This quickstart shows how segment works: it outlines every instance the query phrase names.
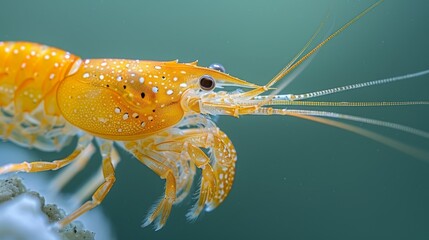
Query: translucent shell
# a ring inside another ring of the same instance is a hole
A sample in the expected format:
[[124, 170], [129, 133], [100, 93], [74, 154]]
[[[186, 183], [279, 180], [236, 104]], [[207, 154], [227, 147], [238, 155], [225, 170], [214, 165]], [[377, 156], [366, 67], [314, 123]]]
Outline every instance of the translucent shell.
[[94, 135], [113, 140], [134, 140], [172, 126], [180, 121], [185, 116], [180, 104], [181, 96], [185, 89], [187, 80], [184, 75], [168, 66], [174, 63], [168, 62], [160, 62], [112, 59], [96, 59], [94, 60], [86, 60], [71, 68], [69, 75], [60, 83], [57, 93], [58, 105], [64, 117], [72, 124]]

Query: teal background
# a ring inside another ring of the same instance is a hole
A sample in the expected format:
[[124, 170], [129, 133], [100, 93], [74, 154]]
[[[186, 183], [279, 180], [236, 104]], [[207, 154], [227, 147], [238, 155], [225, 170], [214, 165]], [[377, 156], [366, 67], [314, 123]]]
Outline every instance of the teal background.
[[[429, 164], [375, 142], [342, 130], [290, 117], [221, 117], [217, 125], [231, 137], [239, 155], [235, 185], [228, 199], [215, 211], [203, 214], [195, 223], [189, 223], [184, 215], [194, 201], [190, 198], [174, 208], [165, 228], [155, 233], [150, 227], [142, 229], [140, 225], [148, 209], [163, 192], [164, 182], [128, 154], [122, 151], [124, 160], [117, 169], [117, 183], [101, 206], [110, 220], [117, 239], [381, 239], [429, 239]], [[2, 0], [0, 6], [0, 39], [33, 41], [65, 49], [84, 58], [126, 58], [191, 61], [198, 59], [201, 66], [207, 66], [214, 62], [221, 62], [230, 74], [258, 84], [264, 84], [296, 54], [316, 30], [320, 23], [329, 15], [318, 41], [376, 1], [340, 0], [234, 1], [228, 0], [206, 1], [116, 1], [108, 0], [86, 1], [60, 1]], [[284, 92], [300, 93], [420, 71], [429, 67], [428, 1], [389, 0], [385, 2], [324, 47], [305, 70]], [[418, 79], [324, 97], [319, 100], [364, 101], [429, 100], [429, 75]], [[377, 108], [325, 109], [401, 123], [428, 131], [429, 109], [426, 105], [413, 107]], [[388, 129], [359, 125], [412, 145], [427, 150], [429, 141]], [[100, 162], [93, 161], [88, 170], [79, 176], [67, 191], [79, 186]], [[52, 159], [67, 153], [49, 154], [34, 151], [35, 158]]]

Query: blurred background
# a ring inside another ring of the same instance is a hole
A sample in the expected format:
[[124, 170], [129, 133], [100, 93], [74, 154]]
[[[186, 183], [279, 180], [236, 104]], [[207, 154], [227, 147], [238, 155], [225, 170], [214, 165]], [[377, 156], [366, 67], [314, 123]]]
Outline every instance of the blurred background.
[[[429, 239], [429, 164], [378, 143], [345, 131], [299, 119], [287, 117], [220, 117], [218, 126], [232, 138], [238, 153], [237, 173], [234, 187], [226, 201], [215, 211], [203, 214], [195, 223], [188, 222], [184, 216], [194, 200], [189, 198], [174, 208], [166, 226], [156, 233], [151, 227], [143, 228], [139, 227], [148, 210], [163, 192], [164, 182], [129, 154], [122, 150], [123, 161], [116, 170], [117, 182], [101, 206], [112, 227], [106, 227], [103, 239], [108, 235], [113, 239], [217, 239]], [[222, 63], [230, 74], [258, 84], [266, 83], [300, 50], [325, 19], [325, 23], [317, 42], [375, 2], [374, 0], [345, 0], [231, 1], [227, 0], [207, 1], [203, 0], [129, 1], [97, 0], [92, 1], [2, 0], [0, 10], [0, 41], [31, 41], [61, 48], [84, 58], [120, 58], [162, 60], [178, 59], [182, 62], [198, 60], [200, 65], [207, 66], [214, 62]], [[429, 68], [428, 1], [389, 0], [382, 4], [325, 46], [284, 93], [302, 93], [415, 72]], [[429, 99], [429, 75], [417, 79], [324, 97], [319, 100], [334, 101], [392, 101]], [[406, 107], [323, 109], [400, 123], [428, 131], [429, 107], [425, 106]], [[46, 153], [11, 147], [9, 143], [2, 142], [0, 163], [22, 160], [19, 156], [50, 160], [68, 155], [73, 146], [60, 153]], [[429, 150], [429, 140], [390, 130], [358, 124], [421, 149]], [[65, 190], [67, 194], [82, 185], [101, 163], [96, 159]]]

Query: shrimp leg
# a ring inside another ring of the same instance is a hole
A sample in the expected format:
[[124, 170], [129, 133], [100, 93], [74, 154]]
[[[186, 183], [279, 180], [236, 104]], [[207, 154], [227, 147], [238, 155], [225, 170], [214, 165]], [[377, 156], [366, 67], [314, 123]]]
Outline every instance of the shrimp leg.
[[210, 164], [210, 160], [208, 156], [198, 147], [188, 144], [188, 153], [191, 159], [198, 168], [202, 170], [202, 175], [198, 202], [194, 205], [187, 215], [188, 219], [196, 219], [203, 209], [206, 204], [212, 201], [216, 193], [217, 188], [216, 179], [212, 166]]
[[[92, 194], [97, 188], [99, 186], [103, 183], [104, 179], [103, 174], [103, 166], [101, 166], [95, 175], [72, 196], [71, 199], [73, 203], [78, 203], [80, 204]], [[121, 159], [117, 151], [113, 146], [111, 154], [111, 160], [114, 168], [116, 169], [116, 168], [119, 163]]]
[[[180, 153], [185, 156], [202, 171], [202, 176], [199, 199], [197, 203], [190, 211], [187, 215], [188, 219], [196, 219], [206, 205], [206, 212], [211, 210], [218, 206], [227, 196], [232, 186], [234, 178], [235, 170], [236, 153], [234, 148], [228, 137], [220, 130], [216, 127], [205, 128], [181, 130], [180, 134], [174, 135], [167, 141], [158, 143], [151, 148], [155, 151], [161, 152], [168, 152], [172, 151]], [[212, 160], [200, 149], [202, 148], [211, 149], [212, 153]], [[187, 195], [186, 191], [183, 195]]]
[[104, 142], [100, 147], [102, 158], [103, 158], [102, 163], [104, 179], [105, 181], [98, 188], [92, 196], [92, 200], [87, 201], [80, 207], [75, 211], [57, 223], [60, 228], [61, 228], [67, 225], [77, 218], [81, 215], [94, 208], [100, 204], [104, 199], [107, 195], [116, 180], [114, 171], [114, 167], [111, 160], [112, 144], [111, 142]]
[[[194, 165], [202, 170], [202, 176], [199, 194], [199, 198], [197, 202], [187, 215], [188, 219], [196, 219], [205, 206], [207, 211], [212, 210], [224, 200], [230, 191], [234, 178], [236, 157], [234, 148], [225, 134], [216, 127], [204, 127], [206, 128], [190, 129], [170, 132], [169, 136], [163, 135], [164, 140], [157, 142], [147, 138], [145, 141], [133, 142], [128, 142], [122, 145], [140, 161], [162, 178], [166, 180], [164, 197], [160, 201], [149, 213], [148, 216], [142, 226], [144, 227], [155, 221], [155, 229], [158, 230], [164, 226], [171, 211], [171, 207], [178, 200], [177, 195], [177, 189], [181, 192], [181, 196], [186, 196], [188, 193], [192, 184], [193, 170], [188, 171], [188, 173], [180, 172], [178, 166], [185, 164], [190, 160], [190, 169]], [[213, 160], [200, 148], [207, 148], [213, 151]], [[182, 187], [176, 185], [176, 181], [182, 183]], [[173, 156], [178, 158], [171, 159]], [[184, 169], [183, 165], [180, 169]]]
[[132, 154], [141, 162], [147, 166], [158, 175], [162, 178], [166, 180], [165, 187], [165, 191], [164, 196], [159, 203], [155, 205], [149, 213], [145, 221], [142, 226], [144, 227], [150, 224], [156, 219], [155, 225], [157, 231], [164, 226], [171, 211], [171, 208], [176, 199], [176, 179], [173, 173], [174, 172], [172, 168], [162, 163], [166, 161], [162, 155], [157, 154], [154, 152], [150, 152], [135, 148], [136, 149], [129, 149]]
[[25, 162], [14, 164], [8, 164], [0, 167], [0, 174], [12, 172], [38, 172], [52, 170], [57, 170], [67, 165], [78, 157], [83, 150], [91, 143], [92, 136], [88, 135], [84, 135], [79, 139], [78, 144], [75, 150], [68, 156], [63, 159], [57, 160], [51, 162], [41, 161], [29, 162], [31, 163]]
[[91, 143], [86, 147], [75, 161], [67, 168], [57, 176], [56, 177], [52, 182], [50, 186], [51, 191], [55, 192], [59, 192], [72, 178], [86, 166], [91, 157], [95, 151], [95, 146]]

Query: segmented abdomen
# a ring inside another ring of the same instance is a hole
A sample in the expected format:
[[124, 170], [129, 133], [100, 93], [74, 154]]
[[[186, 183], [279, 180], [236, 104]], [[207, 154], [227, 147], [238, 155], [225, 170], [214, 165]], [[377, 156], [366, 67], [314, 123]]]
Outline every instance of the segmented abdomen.
[[44, 150], [50, 150], [58, 148], [70, 139], [70, 136], [60, 136], [65, 134], [60, 129], [66, 125], [57, 106], [56, 97], [56, 90], [59, 82], [63, 80], [72, 67], [74, 62], [80, 61], [80, 58], [62, 50], [38, 44], [25, 42], [0, 42], [0, 137], [4, 139], [8, 139], [18, 144], [26, 146], [32, 146]]
[[80, 58], [62, 50], [37, 44], [24, 42], [0, 42], [0, 106], [4, 107], [12, 103], [14, 104], [14, 110], [15, 114], [20, 114], [24, 112], [32, 112], [43, 100], [46, 113], [52, 115], [60, 115], [55, 103], [55, 89], [58, 82], [62, 80], [74, 62]]

